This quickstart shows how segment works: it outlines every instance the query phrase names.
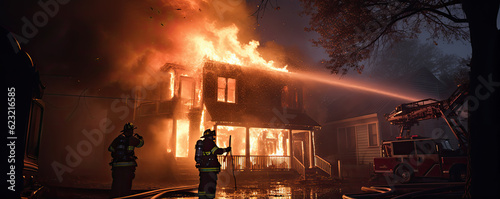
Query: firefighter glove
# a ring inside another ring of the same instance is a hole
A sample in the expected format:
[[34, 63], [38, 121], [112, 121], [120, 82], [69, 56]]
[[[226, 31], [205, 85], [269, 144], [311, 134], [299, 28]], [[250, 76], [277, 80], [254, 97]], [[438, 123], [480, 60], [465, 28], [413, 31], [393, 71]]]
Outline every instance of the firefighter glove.
[[231, 151], [231, 147], [227, 147], [225, 150], [226, 152], [230, 152]]
[[135, 136], [140, 139], [144, 138], [143, 137], [136, 133]]

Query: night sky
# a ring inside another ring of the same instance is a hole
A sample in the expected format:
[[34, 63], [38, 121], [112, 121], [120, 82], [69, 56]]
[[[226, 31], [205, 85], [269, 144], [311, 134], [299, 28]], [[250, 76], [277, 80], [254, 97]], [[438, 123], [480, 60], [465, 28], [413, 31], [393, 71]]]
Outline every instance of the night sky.
[[[46, 4], [50, 11], [55, 10], [48, 15], [46, 20], [38, 15], [43, 6], [37, 5], [37, 1], [21, 0], [19, 1], [2, 1], [1, 24], [14, 33], [22, 37], [20, 42], [23, 49], [29, 52], [42, 74], [47, 75], [78, 76], [84, 79], [89, 75], [93, 82], [103, 82], [110, 83], [132, 78], [129, 74], [141, 72], [141, 65], [161, 63], [169, 60], [168, 56], [176, 57], [178, 52], [183, 50], [178, 35], [184, 32], [183, 26], [190, 26], [200, 22], [199, 17], [207, 17], [215, 20], [220, 17], [218, 10], [226, 11], [235, 7], [227, 8], [222, 4], [201, 5], [199, 9], [184, 9], [190, 3], [156, 3], [156, 1], [129, 1], [117, 3], [113, 1], [68, 1], [65, 5], [59, 3], [56, 10], [52, 4]], [[260, 41], [261, 49], [266, 47], [286, 49], [300, 55], [305, 64], [320, 68], [318, 63], [327, 56], [320, 47], [313, 47], [310, 41], [318, 36], [315, 32], [305, 32], [304, 27], [308, 26], [308, 16], [298, 16], [301, 11], [300, 2], [296, 0], [278, 2], [279, 9], [269, 8], [263, 12], [258, 20], [253, 16], [248, 16], [256, 9], [255, 1], [248, 1], [245, 14], [240, 14], [234, 19], [217, 19], [223, 23], [236, 22], [240, 30], [240, 38], [241, 42], [251, 39]], [[457, 41], [450, 44], [444, 41], [436, 41], [440, 49], [447, 53], [456, 54], [461, 57], [468, 57], [471, 53], [470, 44], [466, 41]], [[33, 16], [38, 16], [39, 23], [35, 26], [36, 31], [23, 29], [27, 21], [34, 23]], [[426, 35], [422, 33], [421, 42], [435, 42], [427, 39]], [[232, 1], [238, 6], [243, 5], [241, 1]], [[241, 32], [252, 32], [242, 37]], [[91, 83], [81, 80], [81, 83]]]

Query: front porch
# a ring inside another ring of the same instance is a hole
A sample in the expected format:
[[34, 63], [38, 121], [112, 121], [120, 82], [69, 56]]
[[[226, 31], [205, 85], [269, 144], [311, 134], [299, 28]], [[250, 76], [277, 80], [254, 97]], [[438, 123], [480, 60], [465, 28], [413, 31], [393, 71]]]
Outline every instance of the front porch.
[[299, 179], [306, 180], [308, 179], [309, 173], [316, 170], [320, 170], [322, 174], [331, 179], [331, 165], [326, 161], [319, 156], [315, 155], [313, 167], [307, 168], [295, 157], [291, 156], [262, 156], [227, 155], [223, 156], [218, 156], [218, 159], [221, 164], [221, 171], [231, 171], [232, 168], [235, 172], [254, 173], [266, 173], [268, 177], [271, 174], [280, 175], [284, 175], [297, 174]]

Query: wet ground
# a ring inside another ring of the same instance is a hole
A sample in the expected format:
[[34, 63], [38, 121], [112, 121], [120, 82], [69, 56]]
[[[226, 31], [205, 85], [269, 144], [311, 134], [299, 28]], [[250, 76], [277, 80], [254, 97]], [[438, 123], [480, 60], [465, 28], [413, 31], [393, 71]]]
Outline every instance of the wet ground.
[[[329, 181], [331, 182], [315, 183], [297, 183], [265, 182], [240, 185], [236, 187], [218, 187], [216, 195], [216, 198], [226, 199], [227, 198], [302, 198], [309, 198], [313, 199], [320, 198], [342, 198], [343, 193], [359, 192], [364, 185], [360, 182], [337, 182]], [[197, 198], [196, 189], [183, 192], [175, 192], [164, 195], [160, 198]]]
[[[265, 182], [242, 184], [238, 184], [236, 190], [233, 186], [229, 187], [218, 187], [216, 197], [219, 198], [341, 198], [343, 193], [350, 192], [359, 192], [361, 187], [365, 185], [360, 182], [332, 182], [318, 183], [309, 183], [305, 184], [284, 182]], [[87, 199], [93, 198], [101, 199], [108, 198], [109, 193], [109, 189], [87, 189], [60, 187], [47, 187], [42, 198], [64, 198]], [[164, 194], [161, 198], [197, 198], [197, 189], [192, 189], [190, 190], [180, 191]], [[141, 193], [149, 190], [134, 190], [133, 193]]]
[[[271, 182], [261, 181], [256, 181], [238, 182], [236, 189], [233, 184], [218, 187], [216, 197], [224, 199], [228, 198], [309, 198], [314, 199], [321, 198], [342, 198], [343, 194], [362, 193], [361, 187], [365, 187], [382, 185], [391, 186], [385, 178], [373, 180], [355, 179], [344, 180], [314, 181], [303, 182], [291, 181], [275, 181]], [[42, 198], [73, 198], [77, 199], [98, 198], [108, 198], [109, 189], [85, 189], [56, 187], [47, 187]], [[190, 188], [185, 190], [172, 192], [165, 194], [157, 198], [197, 198], [197, 189]], [[447, 180], [419, 180], [414, 184], [429, 184], [436, 183], [447, 184]], [[133, 190], [134, 194], [149, 191], [149, 189]]]

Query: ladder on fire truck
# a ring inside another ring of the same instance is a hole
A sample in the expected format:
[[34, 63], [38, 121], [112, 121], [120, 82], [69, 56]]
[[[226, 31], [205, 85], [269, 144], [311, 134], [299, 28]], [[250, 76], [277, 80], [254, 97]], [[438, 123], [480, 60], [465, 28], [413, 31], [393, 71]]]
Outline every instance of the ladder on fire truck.
[[460, 148], [465, 151], [467, 146], [468, 132], [463, 126], [459, 120], [456, 111], [463, 105], [468, 94], [468, 84], [459, 85], [449, 98], [444, 100], [439, 101], [431, 98], [409, 103], [399, 105], [390, 113], [385, 115], [386, 120], [395, 125], [399, 125], [401, 129], [400, 137], [406, 137], [410, 136], [410, 129], [413, 125], [418, 124], [419, 121], [431, 119], [435, 119], [440, 117], [444, 119], [459, 142]]

